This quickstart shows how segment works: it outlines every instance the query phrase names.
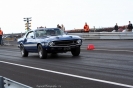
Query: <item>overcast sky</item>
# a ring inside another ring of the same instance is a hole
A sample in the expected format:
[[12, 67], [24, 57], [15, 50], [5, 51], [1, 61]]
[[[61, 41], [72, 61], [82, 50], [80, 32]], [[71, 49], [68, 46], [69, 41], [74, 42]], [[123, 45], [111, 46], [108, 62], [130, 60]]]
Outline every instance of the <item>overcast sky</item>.
[[65, 28], [68, 30], [76, 28], [83, 28], [85, 22], [87, 22], [89, 25], [91, 29], [94, 26], [98, 28], [101, 27], [105, 27], [114, 26], [116, 22], [117, 24], [121, 26], [122, 25], [127, 25], [129, 20], [133, 23], [133, 0], [0, 0], [0, 26], [4, 33], [16, 33], [25, 32], [25, 23], [23, 20], [24, 17], [32, 17], [31, 26], [32, 26], [31, 29], [35, 29], [40, 26], [52, 27], [56, 27], [58, 23], [59, 24], [64, 24]]

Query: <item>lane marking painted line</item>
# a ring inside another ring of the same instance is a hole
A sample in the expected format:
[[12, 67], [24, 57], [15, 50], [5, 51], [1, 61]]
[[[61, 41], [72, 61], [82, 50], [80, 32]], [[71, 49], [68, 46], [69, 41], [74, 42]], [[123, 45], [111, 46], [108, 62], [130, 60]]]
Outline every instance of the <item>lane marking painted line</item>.
[[115, 82], [103, 80], [93, 78], [82, 76], [72, 74], [60, 72], [56, 71], [50, 70], [39, 68], [28, 66], [19, 64], [13, 63], [2, 61], [0, 61], [2, 63], [4, 63], [12, 65], [24, 67], [38, 70], [48, 72], [59, 74], [73, 77], [84, 79], [98, 82], [109, 84], [120, 86], [126, 87], [129, 88], [133, 88], [133, 85], [129, 85]]

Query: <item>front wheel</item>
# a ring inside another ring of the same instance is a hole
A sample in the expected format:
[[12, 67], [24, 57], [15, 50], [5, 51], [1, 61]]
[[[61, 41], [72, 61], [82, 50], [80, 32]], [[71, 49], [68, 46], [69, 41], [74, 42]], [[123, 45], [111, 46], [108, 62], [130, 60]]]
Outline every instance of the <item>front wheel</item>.
[[46, 59], [47, 58], [47, 54], [46, 49], [45, 51], [41, 45], [39, 45], [38, 48], [38, 53], [40, 58], [42, 59]]
[[23, 45], [20, 45], [20, 49], [22, 57], [28, 57], [28, 53], [25, 49]]
[[73, 56], [79, 56], [80, 52], [80, 47], [76, 47], [76, 48], [71, 49], [71, 52]]

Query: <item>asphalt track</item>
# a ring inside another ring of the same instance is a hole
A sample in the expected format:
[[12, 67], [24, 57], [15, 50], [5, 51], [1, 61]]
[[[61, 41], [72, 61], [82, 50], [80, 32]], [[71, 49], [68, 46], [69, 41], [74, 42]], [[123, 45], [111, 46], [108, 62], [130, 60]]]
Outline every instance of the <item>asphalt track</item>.
[[[38, 58], [38, 54], [31, 53], [28, 58], [23, 58], [20, 56], [20, 52], [16, 45], [17, 44], [12, 42], [13, 46], [0, 46], [0, 75], [11, 79], [21, 83], [25, 84], [34, 88], [133, 88], [133, 40], [84, 40], [81, 49], [81, 53], [79, 57], [73, 57], [70, 52], [56, 55], [50, 55], [49, 54], [48, 59], [40, 59]], [[93, 44], [96, 48], [93, 50], [86, 50], [89, 44]]]

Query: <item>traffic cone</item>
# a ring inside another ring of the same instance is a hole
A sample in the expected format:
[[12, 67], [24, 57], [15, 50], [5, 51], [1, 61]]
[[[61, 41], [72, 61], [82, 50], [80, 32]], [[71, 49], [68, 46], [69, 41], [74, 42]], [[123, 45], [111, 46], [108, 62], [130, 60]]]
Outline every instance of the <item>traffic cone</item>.
[[91, 50], [95, 49], [94, 45], [93, 44], [89, 44], [87, 47], [87, 50]]

